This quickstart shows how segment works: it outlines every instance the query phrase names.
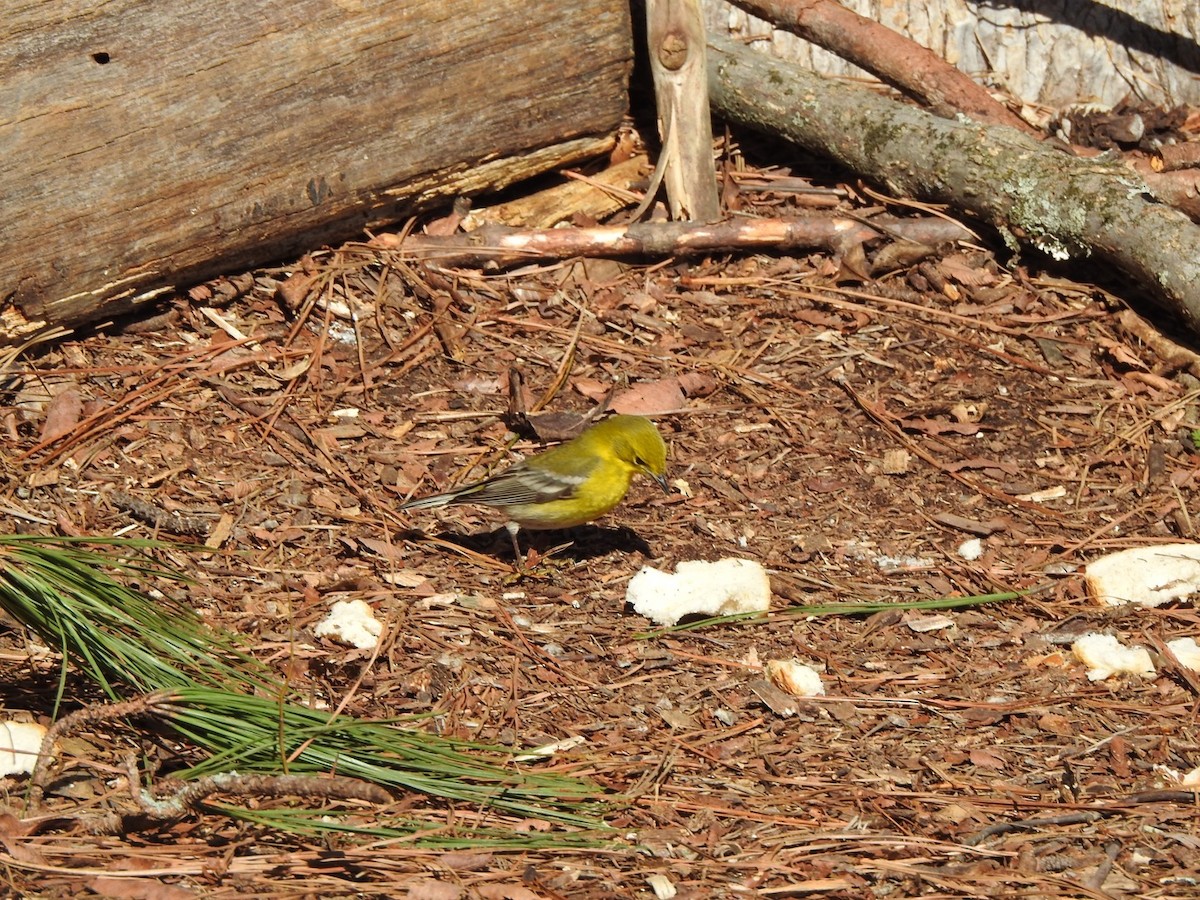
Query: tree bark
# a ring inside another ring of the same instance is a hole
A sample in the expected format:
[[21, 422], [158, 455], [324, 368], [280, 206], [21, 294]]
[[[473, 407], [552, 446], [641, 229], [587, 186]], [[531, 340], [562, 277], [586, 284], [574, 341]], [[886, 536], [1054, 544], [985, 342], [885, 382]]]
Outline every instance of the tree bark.
[[796, 66], [777, 61], [726, 39], [710, 36], [710, 93], [714, 109], [730, 120], [779, 135], [833, 159], [898, 194], [951, 205], [996, 226], [1014, 251], [1029, 244], [1058, 259], [1093, 257], [1125, 272], [1200, 334], [1200, 229], [1181, 212], [1148, 199], [1138, 178], [1122, 165], [1070, 157], [1011, 128], [944, 119], [853, 86], [825, 79]]

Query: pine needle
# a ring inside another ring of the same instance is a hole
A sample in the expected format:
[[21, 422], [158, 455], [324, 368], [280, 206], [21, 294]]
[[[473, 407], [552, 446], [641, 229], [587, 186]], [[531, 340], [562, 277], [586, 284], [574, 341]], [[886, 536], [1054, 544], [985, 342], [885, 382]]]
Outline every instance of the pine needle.
[[651, 631], [633, 634], [634, 639], [645, 640], [669, 634], [694, 630], [711, 626], [735, 623], [761, 624], [782, 617], [813, 617], [837, 615], [869, 615], [886, 611], [956, 609], [1003, 602], [1021, 598], [1045, 589], [1047, 584], [1025, 590], [959, 597], [945, 597], [912, 601], [882, 602], [843, 602], [793, 606], [769, 612], [755, 611], [704, 618]]
[[[287, 701], [287, 686], [272, 672], [244, 651], [235, 636], [206, 626], [192, 609], [167, 597], [152, 599], [114, 578], [183, 581], [187, 579], [160, 566], [147, 554], [166, 545], [150, 541], [0, 535], [0, 607], [63, 654], [62, 692], [68, 664], [74, 664], [113, 700], [162, 691], [168, 696], [148, 707], [209, 757], [182, 775], [196, 777], [221, 772], [345, 774], [393, 790], [407, 790], [470, 806], [475, 813], [488, 810], [588, 829], [602, 829], [600, 789], [584, 780], [520, 769], [506, 749], [450, 740], [394, 721], [368, 720], [325, 712]], [[321, 817], [276, 815], [279, 828], [302, 822], [306, 829], [322, 829]], [[333, 819], [329, 830], [357, 830]], [[596, 841], [576, 834], [572, 841]]]
[[[109, 571], [129, 579], [143, 577], [182, 583], [186, 578], [159, 565], [147, 552], [164, 546], [152, 541], [58, 537], [50, 538], [34, 535], [0, 535], [0, 606], [62, 655], [65, 663], [79, 666], [113, 700], [134, 694], [199, 684], [215, 687], [246, 683], [264, 688], [272, 679], [265, 667], [240, 650], [234, 636], [207, 628], [195, 611], [166, 597], [150, 598], [115, 579]], [[117, 549], [120, 555], [101, 553], [87, 545]]]

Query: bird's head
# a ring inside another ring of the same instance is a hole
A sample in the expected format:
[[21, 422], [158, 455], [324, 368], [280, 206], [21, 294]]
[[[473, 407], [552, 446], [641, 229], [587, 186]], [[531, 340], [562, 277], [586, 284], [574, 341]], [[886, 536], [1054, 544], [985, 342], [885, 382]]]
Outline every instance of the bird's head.
[[605, 429], [617, 457], [631, 466], [634, 470], [651, 478], [669, 493], [669, 488], [665, 477], [666, 469], [666, 445], [654, 424], [644, 416], [618, 415], [605, 420], [595, 427]]

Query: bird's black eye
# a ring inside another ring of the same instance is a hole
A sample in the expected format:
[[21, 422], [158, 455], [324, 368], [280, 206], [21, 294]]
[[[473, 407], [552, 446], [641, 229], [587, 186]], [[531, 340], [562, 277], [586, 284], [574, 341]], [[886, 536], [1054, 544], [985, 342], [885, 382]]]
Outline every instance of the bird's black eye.
[[647, 464], [640, 457], [635, 455], [633, 460], [634, 466], [642, 468], [646, 468]]

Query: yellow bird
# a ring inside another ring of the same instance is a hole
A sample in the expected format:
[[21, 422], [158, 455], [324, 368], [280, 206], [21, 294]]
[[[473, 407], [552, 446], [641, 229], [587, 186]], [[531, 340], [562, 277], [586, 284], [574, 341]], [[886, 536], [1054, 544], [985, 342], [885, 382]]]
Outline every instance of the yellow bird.
[[507, 526], [517, 551], [516, 534], [518, 527], [533, 529], [553, 529], [568, 528], [587, 523], [609, 512], [623, 500], [635, 475], [642, 474], [654, 479], [666, 492], [666, 445], [653, 423], [643, 416], [615, 415], [592, 426], [572, 440], [531, 457], [494, 476], [449, 491], [405, 502], [399, 509], [406, 510], [434, 508], [460, 503], [469, 503], [499, 508], [509, 519]]

